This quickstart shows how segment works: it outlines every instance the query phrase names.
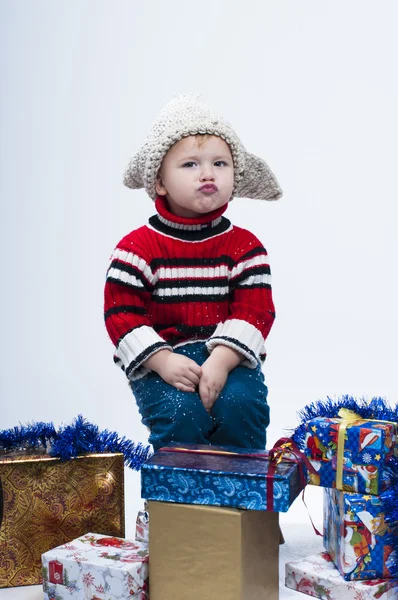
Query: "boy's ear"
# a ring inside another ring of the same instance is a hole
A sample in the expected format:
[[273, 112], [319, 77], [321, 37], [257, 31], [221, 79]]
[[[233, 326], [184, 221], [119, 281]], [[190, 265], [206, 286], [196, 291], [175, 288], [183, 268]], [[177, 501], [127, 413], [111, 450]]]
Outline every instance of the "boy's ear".
[[156, 179], [155, 186], [157, 194], [164, 196], [167, 195], [167, 190], [163, 183], [160, 172], [157, 176]]

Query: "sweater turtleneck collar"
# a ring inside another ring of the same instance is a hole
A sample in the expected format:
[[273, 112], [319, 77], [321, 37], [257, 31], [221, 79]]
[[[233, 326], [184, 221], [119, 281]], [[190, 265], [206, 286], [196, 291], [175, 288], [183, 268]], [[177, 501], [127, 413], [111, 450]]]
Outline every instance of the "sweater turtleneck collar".
[[189, 241], [200, 241], [221, 233], [229, 229], [230, 225], [229, 220], [222, 216], [228, 207], [228, 203], [215, 210], [200, 216], [193, 218], [189, 218], [178, 216], [172, 213], [164, 196], [158, 196], [155, 202], [155, 206], [158, 214], [150, 218], [149, 222], [152, 227], [163, 234]]

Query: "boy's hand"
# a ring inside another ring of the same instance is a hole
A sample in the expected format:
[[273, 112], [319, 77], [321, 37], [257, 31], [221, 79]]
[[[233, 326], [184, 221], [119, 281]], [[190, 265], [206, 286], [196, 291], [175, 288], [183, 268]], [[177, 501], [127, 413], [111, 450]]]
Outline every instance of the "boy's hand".
[[169, 350], [161, 350], [150, 357], [143, 365], [157, 372], [162, 379], [171, 385], [182, 391], [194, 392], [198, 384], [202, 373], [202, 369], [194, 360], [179, 354], [174, 353]]
[[229, 372], [224, 366], [212, 364], [211, 355], [202, 366], [202, 376], [199, 383], [199, 394], [202, 402], [207, 412], [210, 413], [213, 406], [226, 382]]
[[202, 365], [202, 375], [199, 384], [199, 394], [202, 402], [207, 412], [210, 413], [212, 408], [223, 388], [227, 380], [229, 373], [245, 358], [241, 354], [228, 346], [218, 345], [213, 350], [210, 356]]

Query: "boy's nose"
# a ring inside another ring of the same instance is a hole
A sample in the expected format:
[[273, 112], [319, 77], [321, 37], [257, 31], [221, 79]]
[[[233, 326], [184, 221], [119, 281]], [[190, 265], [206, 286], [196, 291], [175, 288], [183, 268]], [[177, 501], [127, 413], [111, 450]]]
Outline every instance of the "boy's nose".
[[200, 177], [200, 181], [205, 181], [214, 180], [214, 171], [212, 167], [213, 166], [203, 166], [201, 170]]

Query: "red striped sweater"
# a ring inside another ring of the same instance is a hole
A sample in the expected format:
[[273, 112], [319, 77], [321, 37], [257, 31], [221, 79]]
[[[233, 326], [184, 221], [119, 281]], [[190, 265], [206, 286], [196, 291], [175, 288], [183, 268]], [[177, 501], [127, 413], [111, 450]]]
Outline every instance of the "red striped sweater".
[[148, 372], [142, 365], [155, 351], [194, 341], [205, 341], [210, 353], [217, 344], [224, 344], [237, 350], [245, 356], [244, 365], [253, 368], [265, 357], [264, 343], [275, 318], [270, 281], [270, 270], [267, 253], [258, 239], [247, 230], [234, 226], [222, 215], [227, 205], [196, 219], [178, 217], [170, 212], [166, 200], [159, 196], [156, 201], [157, 214], [150, 218], [148, 223], [124, 237], [113, 252], [105, 286], [105, 322], [110, 337], [116, 348], [114, 358], [130, 379], [136, 379]]

